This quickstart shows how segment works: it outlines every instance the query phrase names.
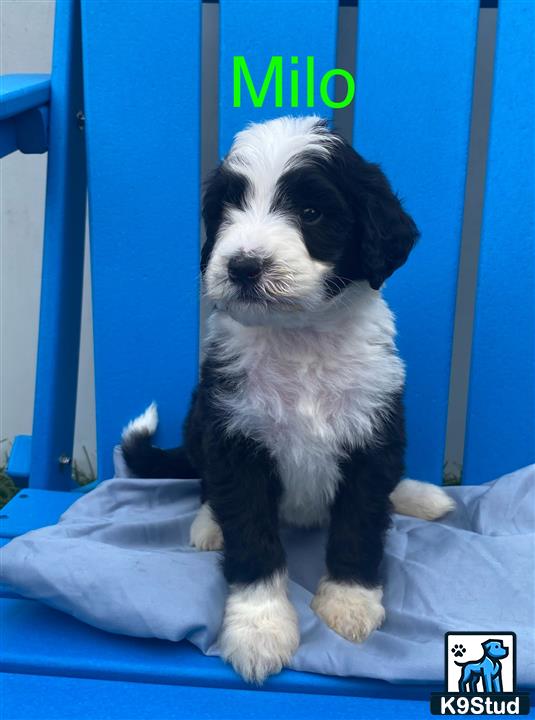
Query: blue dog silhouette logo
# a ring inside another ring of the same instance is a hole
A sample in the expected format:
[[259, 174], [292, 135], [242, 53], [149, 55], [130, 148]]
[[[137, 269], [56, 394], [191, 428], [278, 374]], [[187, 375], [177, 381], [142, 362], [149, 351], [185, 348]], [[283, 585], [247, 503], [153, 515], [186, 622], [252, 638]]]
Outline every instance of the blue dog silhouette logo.
[[[480, 659], [463, 661], [454, 660], [455, 664], [461, 668], [458, 684], [459, 693], [478, 693], [477, 684], [482, 680], [483, 684], [482, 692], [493, 693], [503, 692], [502, 673], [502, 660], [508, 656], [510, 650], [505, 647], [502, 640], [489, 638], [482, 645], [483, 653]], [[467, 649], [459, 642], [450, 649], [454, 658], [464, 658]]]

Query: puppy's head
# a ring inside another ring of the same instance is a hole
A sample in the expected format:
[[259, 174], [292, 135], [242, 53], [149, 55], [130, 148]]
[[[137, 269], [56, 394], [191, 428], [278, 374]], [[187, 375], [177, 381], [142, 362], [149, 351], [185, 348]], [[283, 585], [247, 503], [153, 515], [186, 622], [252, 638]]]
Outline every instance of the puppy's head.
[[297, 324], [334, 303], [350, 284], [363, 281], [376, 290], [406, 259], [418, 236], [414, 222], [405, 212], [379, 167], [366, 161], [338, 135], [329, 131], [325, 122], [317, 117], [285, 118], [252, 125], [237, 135], [229, 153], [207, 182], [202, 211], [208, 235], [200, 258], [206, 294], [220, 308], [244, 324]]

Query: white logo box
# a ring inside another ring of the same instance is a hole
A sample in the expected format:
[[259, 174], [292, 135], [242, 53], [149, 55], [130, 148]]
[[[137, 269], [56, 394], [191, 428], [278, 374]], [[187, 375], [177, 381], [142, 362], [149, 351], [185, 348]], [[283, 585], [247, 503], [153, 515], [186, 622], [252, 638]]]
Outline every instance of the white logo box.
[[[465, 664], [469, 662], [479, 662], [484, 656], [483, 644], [489, 640], [499, 640], [508, 651], [507, 656], [499, 659], [502, 669], [502, 692], [515, 692], [515, 643], [516, 639], [514, 633], [488, 631], [484, 633], [461, 632], [457, 633], [448, 633], [446, 639], [446, 679], [448, 692], [459, 692], [459, 682], [462, 672], [462, 666], [455, 663]], [[477, 692], [485, 692], [482, 679], [477, 684]]]

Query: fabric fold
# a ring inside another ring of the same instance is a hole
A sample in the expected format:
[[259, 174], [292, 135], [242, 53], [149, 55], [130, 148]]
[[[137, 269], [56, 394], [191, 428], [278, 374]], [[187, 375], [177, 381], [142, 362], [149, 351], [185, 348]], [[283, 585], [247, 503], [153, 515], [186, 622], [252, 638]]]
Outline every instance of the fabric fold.
[[[386, 623], [362, 645], [354, 645], [335, 634], [310, 610], [310, 601], [324, 569], [325, 532], [284, 528], [282, 535], [288, 558], [291, 596], [300, 617], [301, 645], [290, 666], [297, 670], [334, 675], [378, 678], [396, 682], [443, 680], [443, 634], [449, 631], [513, 631], [517, 633], [518, 682], [535, 686], [535, 595], [535, 466], [530, 466], [485, 485], [448, 488], [458, 508], [442, 520], [431, 522], [395, 515], [387, 540], [384, 564]], [[38, 600], [105, 631], [175, 641], [187, 638], [207, 654], [218, 654], [217, 640], [227, 589], [220, 567], [219, 553], [195, 551], [189, 544], [189, 529], [199, 505], [198, 480], [153, 480], [118, 477], [104, 482], [75, 502], [55, 525], [32, 531], [13, 540], [1, 550], [1, 579], [22, 596]], [[116, 456], [117, 474], [126, 474], [120, 457]]]

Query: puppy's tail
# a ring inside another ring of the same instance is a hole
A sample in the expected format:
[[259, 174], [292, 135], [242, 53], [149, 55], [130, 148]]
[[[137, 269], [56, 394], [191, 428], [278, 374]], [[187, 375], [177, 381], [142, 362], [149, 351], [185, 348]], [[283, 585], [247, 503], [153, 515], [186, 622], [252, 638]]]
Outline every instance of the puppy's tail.
[[184, 448], [180, 447], [166, 450], [153, 446], [151, 441], [158, 424], [157, 405], [153, 402], [140, 416], [131, 421], [123, 430], [121, 447], [122, 453], [128, 467], [138, 478], [194, 478], [198, 476], [196, 471], [188, 460]]
[[454, 500], [440, 487], [427, 483], [410, 479], [403, 479], [396, 487], [390, 496], [394, 511], [398, 513], [423, 519], [430, 520], [438, 519], [453, 510], [456, 506]]

